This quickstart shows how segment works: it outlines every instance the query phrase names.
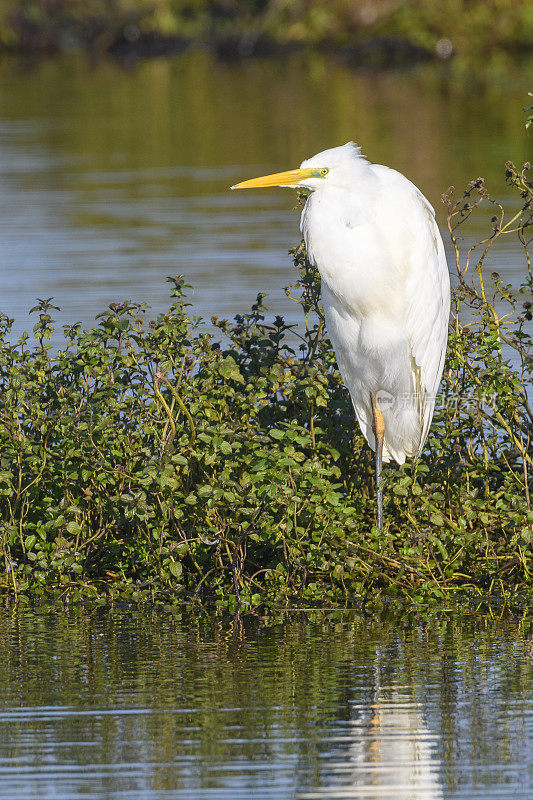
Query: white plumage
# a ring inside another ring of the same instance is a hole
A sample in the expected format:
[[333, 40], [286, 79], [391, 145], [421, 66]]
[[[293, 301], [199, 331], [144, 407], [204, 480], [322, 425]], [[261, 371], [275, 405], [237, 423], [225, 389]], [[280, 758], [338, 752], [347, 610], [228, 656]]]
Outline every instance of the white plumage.
[[352, 142], [344, 146], [325, 151], [302, 163], [302, 168], [327, 167], [329, 172], [313, 190], [302, 213], [301, 227], [310, 261], [318, 268], [322, 281], [322, 299], [329, 335], [336, 353], [341, 373], [350, 393], [360, 427], [369, 445], [375, 448], [371, 400], [372, 392], [376, 393], [385, 424], [383, 461], [394, 459], [400, 464], [421, 451], [428, 433], [445, 357], [450, 301], [449, 277], [444, 248], [432, 207], [418, 189], [401, 174], [384, 166], [370, 164]]
[[429, 430], [445, 358], [450, 302], [450, 283], [444, 248], [432, 207], [416, 186], [399, 173], [384, 166], [370, 164], [353, 142], [325, 151], [303, 162], [298, 169], [245, 181], [231, 188], [251, 188], [282, 186], [311, 190], [301, 217], [301, 227], [310, 261], [321, 272], [322, 298], [328, 332], [335, 351], [342, 376], [349, 390], [360, 427], [371, 448], [376, 451], [377, 524], [382, 528], [381, 462], [395, 459], [399, 464], [421, 452]]

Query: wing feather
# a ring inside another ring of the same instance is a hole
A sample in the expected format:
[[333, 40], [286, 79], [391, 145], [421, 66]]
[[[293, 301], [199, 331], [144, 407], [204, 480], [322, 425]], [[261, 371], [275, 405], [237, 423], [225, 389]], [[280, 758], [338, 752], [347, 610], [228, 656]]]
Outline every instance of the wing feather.
[[434, 215], [434, 210], [422, 194], [416, 189], [415, 202], [418, 206], [418, 214], [413, 215], [413, 224], [417, 224], [417, 245], [413, 250], [409, 265], [406, 295], [409, 300], [406, 321], [412, 357], [420, 372], [415, 377], [420, 395], [421, 434], [419, 448], [421, 449], [426, 439], [433, 414], [436, 396], [443, 371], [446, 348], [450, 302], [450, 289], [448, 269], [442, 240]]
[[[450, 302], [449, 278], [444, 249], [432, 207], [416, 187], [401, 174], [384, 166], [370, 165], [372, 181], [366, 176], [354, 192], [333, 187], [311, 194], [302, 215], [302, 228], [310, 260], [319, 269], [322, 280], [322, 298], [329, 333], [343, 378], [349, 390], [364, 436], [373, 448], [371, 395], [383, 391], [395, 401], [385, 411], [384, 461], [394, 458], [399, 464], [420, 452], [428, 433], [444, 363]], [[412, 395], [409, 408], [400, 402], [407, 395]]]

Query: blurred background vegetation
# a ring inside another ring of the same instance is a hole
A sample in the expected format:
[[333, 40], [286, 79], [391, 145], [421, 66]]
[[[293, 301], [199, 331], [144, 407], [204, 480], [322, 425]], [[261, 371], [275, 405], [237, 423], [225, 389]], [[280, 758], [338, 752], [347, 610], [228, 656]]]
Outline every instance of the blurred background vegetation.
[[503, 51], [519, 52], [533, 48], [533, 3], [529, 0], [352, 0], [89, 0], [0, 0], [0, 49], [34, 54], [48, 54], [83, 49], [98, 52], [133, 50], [148, 55], [170, 52], [192, 42], [211, 46], [222, 55], [250, 55], [304, 46], [341, 50], [353, 60], [377, 65], [437, 57], [446, 59], [453, 55], [470, 58], [488, 57]]

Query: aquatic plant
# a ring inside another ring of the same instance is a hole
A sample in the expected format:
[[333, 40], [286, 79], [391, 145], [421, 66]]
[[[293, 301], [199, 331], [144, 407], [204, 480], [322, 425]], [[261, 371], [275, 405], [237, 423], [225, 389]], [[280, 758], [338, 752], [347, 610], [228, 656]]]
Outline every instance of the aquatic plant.
[[[0, 545], [4, 566], [2, 590], [16, 596], [39, 592], [81, 596], [213, 600], [221, 607], [299, 604], [340, 605], [385, 594], [420, 601], [464, 591], [475, 596], [528, 597], [532, 588], [531, 541], [533, 533], [532, 487], [531, 334], [532, 273], [527, 239], [532, 223], [533, 186], [527, 171], [507, 164], [506, 177], [520, 201], [518, 211], [510, 214], [487, 194], [482, 178], [471, 182], [462, 196], [446, 195], [449, 228], [456, 254], [457, 276], [447, 362], [436, 414], [425, 452], [417, 462], [386, 470], [385, 533], [374, 527], [373, 470], [369, 453], [354, 425], [353, 412], [324, 329], [317, 274], [309, 267], [302, 244], [292, 252], [300, 281], [286, 290], [302, 310], [302, 325], [292, 326], [279, 317], [269, 319], [261, 294], [248, 313], [232, 321], [213, 319], [216, 335], [190, 315], [184, 280], [169, 278], [174, 300], [168, 311], [149, 323], [145, 305], [133, 303], [112, 304], [92, 330], [65, 326], [65, 346], [55, 353], [50, 345], [55, 307], [50, 299], [39, 300], [33, 332], [13, 344], [8, 338], [12, 321], [4, 315], [0, 321]], [[517, 237], [524, 251], [524, 283], [514, 290], [495, 272], [487, 280], [485, 262], [507, 237]], [[470, 247], [458, 238], [472, 214], [482, 215], [489, 208], [492, 218], [486, 238]]]

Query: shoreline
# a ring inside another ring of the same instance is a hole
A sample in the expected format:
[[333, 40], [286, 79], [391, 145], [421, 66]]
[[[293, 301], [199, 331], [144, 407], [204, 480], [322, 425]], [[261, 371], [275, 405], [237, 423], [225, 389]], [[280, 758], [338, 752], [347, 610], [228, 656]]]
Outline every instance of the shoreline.
[[39, 62], [71, 55], [84, 55], [91, 61], [109, 57], [123, 63], [136, 62], [158, 58], [166, 58], [192, 51], [206, 51], [222, 62], [241, 61], [252, 59], [284, 57], [299, 53], [315, 53], [321, 56], [329, 56], [353, 68], [387, 69], [409, 67], [428, 62], [443, 63], [452, 58], [452, 54], [445, 58], [402, 37], [391, 35], [355, 41], [347, 45], [339, 46], [324, 44], [312, 45], [294, 41], [282, 43], [263, 36], [253, 40], [231, 36], [218, 36], [211, 39], [195, 38], [149, 33], [141, 35], [133, 40], [120, 36], [102, 47], [97, 43], [77, 42], [69, 47], [63, 47], [60, 42], [47, 41], [27, 43], [14, 48], [0, 47], [0, 57], [18, 57], [22, 60]]
[[36, 61], [81, 53], [91, 60], [109, 56], [125, 62], [167, 57], [193, 49], [204, 49], [223, 61], [282, 56], [302, 52], [330, 55], [351, 66], [381, 69], [410, 66], [429, 61], [445, 63], [456, 59], [479, 68], [503, 57], [525, 58], [533, 52], [533, 22], [528, 15], [528, 3], [524, 0], [508, 8], [498, 20], [490, 1], [472, 0], [453, 17], [432, 4], [418, 4], [402, 0], [385, 8], [374, 0], [369, 0], [362, 10], [344, 2], [326, 4], [321, 0], [310, 0], [303, 9], [297, 4], [279, 7], [273, 3], [266, 3], [264, 8], [235, 0], [223, 8], [214, 0], [185, 5], [163, 1], [151, 6], [132, 0], [114, 1], [92, 6], [77, 1], [63, 2], [40, 0], [30, 3], [15, 0], [0, 10], [0, 55], [13, 55]]

